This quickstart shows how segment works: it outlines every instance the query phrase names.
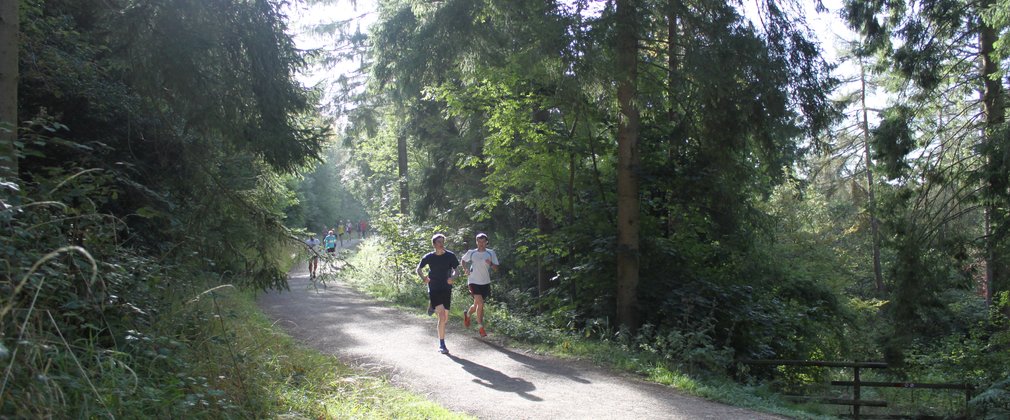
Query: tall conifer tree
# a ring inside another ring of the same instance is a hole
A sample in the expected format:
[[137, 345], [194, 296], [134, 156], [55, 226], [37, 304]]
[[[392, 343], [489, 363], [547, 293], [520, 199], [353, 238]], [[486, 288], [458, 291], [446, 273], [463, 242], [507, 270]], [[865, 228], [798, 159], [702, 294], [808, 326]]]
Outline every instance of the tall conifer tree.
[[[974, 132], [949, 134], [967, 141], [959, 148], [944, 147], [941, 151], [971, 150], [974, 154], [975, 168], [949, 176], [928, 178], [947, 183], [974, 182], [982, 187], [973, 193], [959, 198], [965, 202], [974, 201], [980, 203], [983, 214], [981, 239], [985, 264], [984, 286], [988, 302], [994, 291], [1010, 289], [1010, 262], [1005, 256], [1010, 246], [1010, 218], [1007, 213], [1010, 194], [1007, 182], [1010, 164], [1004, 157], [1010, 148], [1006, 117], [1007, 89], [1000, 77], [1001, 59], [995, 48], [997, 38], [1006, 28], [993, 26], [994, 20], [983, 18], [997, 2], [946, 1], [942, 2], [911, 0], [884, 2], [848, 0], [845, 5], [844, 15], [852, 27], [860, 32], [867, 40], [867, 51], [885, 56], [894, 73], [914, 83], [915, 90], [910, 90], [918, 105], [902, 104], [889, 114], [894, 116], [876, 138], [878, 154], [888, 158], [887, 165], [898, 168], [915, 148], [901, 142], [919, 133], [894, 128], [914, 127], [915, 122], [932, 119], [933, 115], [919, 116], [910, 111], [928, 104], [961, 104], [965, 86], [977, 93], [977, 102], [968, 104], [969, 113], [981, 116], [973, 122]], [[964, 62], [975, 67], [973, 71], [966, 71]]]

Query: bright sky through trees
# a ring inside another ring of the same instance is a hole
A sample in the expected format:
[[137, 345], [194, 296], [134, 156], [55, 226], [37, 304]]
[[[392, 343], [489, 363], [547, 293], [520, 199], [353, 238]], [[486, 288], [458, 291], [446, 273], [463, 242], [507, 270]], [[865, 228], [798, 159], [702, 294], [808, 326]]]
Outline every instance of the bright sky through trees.
[[[377, 20], [375, 0], [357, 0], [353, 5], [351, 1], [339, 1], [328, 4], [320, 4], [306, 5], [297, 3], [287, 9], [292, 22], [290, 30], [296, 35], [295, 39], [299, 48], [310, 49], [332, 47], [333, 37], [309, 33], [310, 28], [320, 25], [326, 25], [351, 20], [357, 21], [350, 27], [360, 27], [362, 32], [367, 32], [367, 27]], [[811, 29], [817, 37], [824, 50], [825, 58], [832, 63], [837, 61], [845, 40], [855, 39], [856, 35], [846, 27], [838, 15], [842, 5], [842, 0], [822, 0], [822, 4], [827, 8], [827, 12], [817, 12], [814, 1], [797, 1], [794, 7], [802, 7]], [[313, 68], [310, 73], [301, 76], [300, 80], [308, 86], [312, 86], [324, 80], [336, 80], [340, 75], [356, 70], [356, 65], [350, 61], [328, 69]], [[759, 4], [764, 0], [744, 0], [743, 5], [745, 15], [754, 20], [756, 26], [761, 26], [758, 10]], [[836, 76], [844, 79], [858, 74], [858, 70], [850, 64], [843, 64], [836, 69]], [[591, 7], [584, 12], [590, 14], [599, 13], [599, 8]], [[605, 3], [599, 0], [598, 5]]]
[[[339, 32], [333, 28], [339, 23], [348, 22], [344, 31], [368, 33], [368, 29], [378, 18], [376, 0], [359, 0], [354, 2], [345, 0], [330, 1], [312, 4], [294, 3], [286, 8], [291, 21], [290, 29], [299, 49], [321, 49], [334, 56], [340, 47], [337, 42]], [[828, 10], [818, 13], [815, 1], [780, 2], [780, 8], [803, 8], [797, 13], [803, 13], [809, 26], [822, 48], [825, 59], [829, 62], [838, 64], [833, 74], [841, 80], [858, 80], [859, 70], [852, 62], [837, 63], [846, 42], [857, 40], [857, 35], [847, 27], [839, 16], [843, 0], [821, 0], [820, 3]], [[334, 62], [328, 59], [328, 64], [315, 64], [297, 78], [306, 86], [320, 88], [331, 93], [342, 77], [351, 77], [360, 67], [360, 61], [344, 59]], [[744, 0], [741, 5], [745, 16], [752, 20], [759, 29], [763, 27], [759, 10], [765, 0]], [[870, 91], [867, 100], [871, 109], [883, 109], [887, 97], [881, 92]], [[591, 4], [583, 13], [591, 15], [600, 13], [605, 2], [599, 1]], [[837, 94], [844, 94], [853, 91], [853, 87], [843, 85]], [[878, 116], [871, 112], [870, 117], [871, 126], [875, 126]], [[331, 103], [326, 106], [331, 109], [342, 109], [338, 104]], [[334, 115], [339, 121], [344, 122], [343, 115]], [[568, 5], [574, 13], [573, 5]], [[332, 98], [337, 95], [327, 94]]]
[[[350, 1], [339, 1], [329, 4], [317, 4], [307, 5], [303, 3], [295, 3], [289, 6], [287, 12], [291, 20], [290, 30], [293, 34], [298, 48], [305, 49], [333, 49], [334, 35], [323, 35], [312, 33], [313, 28], [330, 25], [338, 22], [351, 21], [350, 28], [360, 27], [361, 32], [367, 33], [369, 26], [376, 21], [376, 3], [372, 0], [358, 0], [352, 5]], [[300, 75], [299, 79], [307, 86], [313, 86], [324, 80], [334, 80], [344, 74], [354, 71], [357, 67], [353, 62], [345, 60], [342, 64], [329, 68], [312, 67], [307, 74]]]

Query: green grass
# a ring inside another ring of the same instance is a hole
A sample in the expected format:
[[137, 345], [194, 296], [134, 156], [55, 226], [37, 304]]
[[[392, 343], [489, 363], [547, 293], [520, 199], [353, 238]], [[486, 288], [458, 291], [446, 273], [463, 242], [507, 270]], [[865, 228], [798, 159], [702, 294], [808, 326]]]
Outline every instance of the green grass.
[[820, 407], [796, 405], [783, 400], [775, 393], [764, 387], [747, 386], [734, 382], [727, 378], [709, 374], [690, 374], [671, 368], [670, 363], [655, 355], [647, 352], [633, 351], [623, 344], [612, 341], [600, 341], [573, 335], [568, 335], [559, 341], [532, 343], [524, 340], [518, 343], [542, 354], [546, 354], [565, 359], [588, 360], [597, 365], [618, 371], [636, 374], [648, 381], [666, 385], [688, 394], [731, 405], [794, 418], [809, 419], [835, 418], [824, 414]]
[[219, 391], [200, 394], [194, 403], [220, 405], [222, 410], [212, 410], [211, 418], [221, 413], [225, 417], [232, 416], [219, 401], [223, 398], [231, 399], [232, 409], [239, 407], [246, 413], [238, 417], [331, 418], [397, 418], [418, 419], [441, 418], [469, 418], [464, 415], [453, 413], [432, 402], [391, 385], [383, 376], [349, 368], [332, 355], [326, 355], [298, 343], [279, 329], [256, 307], [252, 293], [228, 289], [217, 292], [203, 303], [213, 314], [210, 318], [212, 331], [204, 343], [193, 343], [185, 357], [193, 363], [194, 377], [207, 378], [196, 386]]

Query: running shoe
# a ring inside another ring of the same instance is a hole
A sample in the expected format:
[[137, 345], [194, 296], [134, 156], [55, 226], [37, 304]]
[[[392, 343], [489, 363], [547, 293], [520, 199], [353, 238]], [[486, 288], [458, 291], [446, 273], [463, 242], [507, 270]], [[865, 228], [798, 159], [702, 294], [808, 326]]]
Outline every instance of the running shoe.
[[471, 326], [471, 322], [470, 315], [465, 310], [464, 315], [464, 325], [467, 329], [468, 328]]
[[487, 336], [487, 332], [486, 334], [484, 327], [480, 327], [479, 329], [479, 333], [481, 337], [485, 337]]
[[439, 353], [447, 355], [449, 354], [449, 350], [445, 347], [440, 347], [438, 351], [439, 351]]
[[429, 316], [433, 315], [434, 311], [434, 308], [430, 306], [427, 309], [427, 315]]

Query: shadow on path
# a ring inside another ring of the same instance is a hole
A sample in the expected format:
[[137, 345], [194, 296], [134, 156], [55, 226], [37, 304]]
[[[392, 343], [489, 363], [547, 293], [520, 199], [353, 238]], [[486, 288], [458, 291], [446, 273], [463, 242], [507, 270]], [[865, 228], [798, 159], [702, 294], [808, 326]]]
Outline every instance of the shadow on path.
[[[274, 323], [289, 329], [304, 342], [327, 351], [347, 350], [370, 345], [374, 340], [364, 340], [357, 330], [360, 326], [379, 331], [394, 331], [403, 325], [398, 312], [386, 303], [372, 300], [341, 284], [335, 284], [325, 288], [314, 288], [305, 271], [289, 277], [289, 290], [268, 292], [258, 298], [260, 307], [275, 320]], [[333, 322], [338, 318], [342, 322]]]
[[476, 377], [473, 382], [498, 391], [507, 392], [512, 392], [527, 400], [538, 402], [543, 401], [543, 399], [529, 393], [536, 389], [535, 385], [530, 382], [518, 377], [511, 377], [501, 372], [459, 357], [451, 354], [447, 356], [455, 362], [461, 365], [463, 369]]
[[511, 350], [503, 346], [488, 340], [480, 340], [480, 342], [494, 349], [512, 359], [530, 368], [547, 374], [564, 376], [576, 382], [584, 384], [590, 384], [590, 381], [580, 376], [577, 370], [555, 362], [549, 362], [534, 358]]

